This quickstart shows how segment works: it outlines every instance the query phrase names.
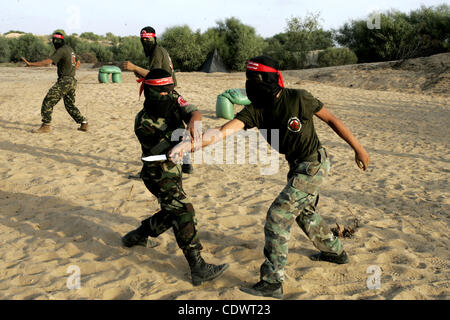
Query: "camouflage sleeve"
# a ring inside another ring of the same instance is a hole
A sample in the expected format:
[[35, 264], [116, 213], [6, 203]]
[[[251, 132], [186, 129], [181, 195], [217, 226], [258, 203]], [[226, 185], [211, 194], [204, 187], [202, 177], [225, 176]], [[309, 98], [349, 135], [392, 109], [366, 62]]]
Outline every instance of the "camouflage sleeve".
[[193, 111], [198, 111], [198, 109], [195, 105], [188, 102], [181, 96], [179, 96], [177, 101], [180, 108], [181, 115], [184, 122], [187, 123], [189, 122]]

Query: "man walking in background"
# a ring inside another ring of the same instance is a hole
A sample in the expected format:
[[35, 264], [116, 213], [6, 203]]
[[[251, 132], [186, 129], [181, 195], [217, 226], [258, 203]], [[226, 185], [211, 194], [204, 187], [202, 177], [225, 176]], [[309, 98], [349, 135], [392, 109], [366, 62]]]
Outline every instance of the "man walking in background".
[[50, 126], [52, 118], [53, 107], [63, 98], [66, 110], [76, 123], [80, 124], [79, 131], [88, 131], [88, 123], [86, 118], [82, 116], [79, 110], [75, 105], [75, 94], [77, 83], [75, 77], [76, 71], [80, 65], [80, 61], [74, 52], [72, 48], [65, 44], [64, 35], [59, 32], [55, 32], [52, 37], [52, 42], [56, 50], [50, 58], [37, 62], [29, 62], [23, 56], [22, 59], [28, 67], [41, 67], [53, 64], [57, 66], [58, 80], [48, 92], [44, 100], [41, 108], [42, 124], [40, 128], [32, 131], [35, 133], [45, 133], [50, 132]]
[[[149, 71], [153, 69], [163, 69], [170, 73], [174, 81], [174, 87], [176, 87], [177, 83], [173, 66], [172, 61], [166, 49], [157, 43], [156, 31], [153, 27], [147, 26], [142, 29], [140, 33], [141, 42], [146, 56], [149, 60], [149, 68], [148, 70], [135, 65], [129, 61], [125, 61], [122, 65], [123, 70], [134, 72], [138, 78], [145, 78]], [[191, 174], [193, 171], [193, 167], [191, 163], [189, 155], [187, 155], [183, 160], [182, 169], [183, 173]]]

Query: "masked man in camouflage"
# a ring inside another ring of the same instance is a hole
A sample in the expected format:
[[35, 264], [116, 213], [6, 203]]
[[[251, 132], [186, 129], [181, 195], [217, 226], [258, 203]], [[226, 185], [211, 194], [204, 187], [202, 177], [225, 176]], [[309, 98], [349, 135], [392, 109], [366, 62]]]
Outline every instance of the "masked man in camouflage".
[[79, 131], [88, 131], [88, 126], [87, 119], [81, 115], [80, 111], [75, 105], [75, 94], [77, 83], [75, 76], [76, 71], [79, 67], [80, 63], [72, 48], [65, 44], [63, 33], [55, 32], [52, 37], [52, 42], [56, 50], [50, 58], [37, 62], [28, 62], [23, 56], [22, 59], [28, 67], [40, 67], [52, 64], [57, 65], [58, 80], [48, 92], [43, 102], [41, 109], [42, 123], [41, 127], [33, 132], [38, 133], [46, 133], [50, 131], [50, 125], [52, 118], [53, 107], [62, 99], [63, 99], [66, 110], [76, 123], [80, 124]]
[[[357, 165], [364, 170], [368, 169], [369, 155], [347, 127], [326, 109], [321, 102], [306, 91], [284, 88], [283, 80], [276, 61], [266, 56], [258, 56], [248, 62], [246, 74], [246, 92], [252, 103], [244, 108], [235, 118], [219, 128], [206, 131], [203, 137], [202, 147], [221, 140], [242, 129], [246, 130], [255, 127], [260, 129], [277, 130], [279, 135], [279, 141], [267, 140], [270, 144], [286, 157], [290, 167], [287, 184], [272, 204], [268, 211], [264, 230], [265, 234], [264, 261], [260, 269], [260, 281], [250, 288], [240, 288], [251, 295], [280, 298], [284, 297], [282, 284], [285, 279], [284, 270], [287, 260], [291, 224], [295, 221], [321, 253], [310, 257], [314, 260], [326, 261], [341, 264], [347, 263], [349, 259], [340, 240], [333, 234], [317, 211], [319, 196], [319, 188], [330, 169], [330, 162], [327, 152], [320, 142], [314, 127], [313, 116], [317, 117], [327, 124], [345, 141], [353, 148]], [[175, 162], [184, 151], [199, 149], [198, 145], [193, 149], [190, 142], [182, 142], [169, 152], [169, 158]], [[267, 138], [272, 137], [271, 133], [267, 133]]]
[[[174, 87], [176, 87], [177, 83], [172, 61], [166, 49], [157, 43], [156, 31], [153, 27], [147, 26], [142, 29], [140, 33], [141, 42], [146, 56], [149, 60], [149, 68], [148, 70], [135, 65], [129, 61], [124, 62], [122, 65], [122, 69], [134, 72], [138, 78], [145, 77], [149, 71], [156, 68], [163, 69], [170, 73], [174, 81]], [[193, 168], [189, 156], [185, 156], [182, 168], [183, 173], [187, 173], [189, 174], [193, 172]]]
[[[228, 264], [216, 265], [206, 263], [200, 255], [202, 248], [198, 234], [194, 208], [184, 191], [182, 187], [182, 175], [181, 166], [168, 161], [144, 162], [141, 174], [141, 178], [149, 191], [156, 196], [161, 206], [161, 210], [142, 222], [140, 227], [126, 234], [122, 239], [123, 244], [127, 247], [138, 245], [146, 246], [148, 237], [157, 237], [172, 227], [179, 248], [183, 251], [191, 270], [192, 282], [195, 286], [199, 285], [203, 282], [212, 280], [220, 276], [228, 268]], [[167, 153], [179, 140], [171, 137], [179, 131], [184, 131], [187, 137], [198, 141], [201, 137], [201, 132], [194, 122], [201, 121], [202, 116], [195, 106], [186, 102], [174, 89], [174, 82], [170, 73], [162, 69], [153, 69], [146, 75], [145, 79], [137, 80], [142, 82], [141, 94], [144, 90], [145, 97], [144, 108], [136, 115], [134, 131], [141, 145], [143, 157]], [[184, 123], [188, 125], [185, 130]]]

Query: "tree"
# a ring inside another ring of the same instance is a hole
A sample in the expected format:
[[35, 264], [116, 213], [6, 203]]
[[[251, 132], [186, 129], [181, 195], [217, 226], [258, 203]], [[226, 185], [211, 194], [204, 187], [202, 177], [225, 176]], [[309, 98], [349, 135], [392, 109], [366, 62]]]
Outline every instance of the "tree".
[[139, 37], [132, 36], [134, 37], [125, 37], [121, 38], [119, 44], [112, 47], [113, 57], [115, 61], [130, 61], [139, 66], [144, 68], [148, 68], [148, 59], [145, 55], [141, 42]]
[[96, 41], [100, 41], [102, 38], [101, 36], [97, 35], [92, 32], [85, 32], [80, 34], [80, 38], [88, 40]]
[[356, 64], [358, 60], [356, 54], [348, 48], [327, 48], [327, 49], [319, 53], [318, 58], [318, 63], [320, 67], [324, 67], [344, 65], [351, 64]]
[[0, 63], [7, 62], [11, 61], [10, 60], [11, 49], [10, 51], [10, 49], [8, 40], [5, 38], [0, 36]]
[[223, 21], [219, 21], [217, 29], [219, 39], [223, 37], [225, 47], [219, 48], [219, 52], [228, 68], [232, 70], [241, 71], [245, 70], [246, 64], [250, 57], [261, 55], [266, 45], [263, 38], [257, 35], [254, 28], [243, 24], [236, 18], [232, 17]]
[[182, 71], [195, 71], [200, 67], [204, 59], [205, 53], [202, 47], [200, 31], [193, 32], [187, 25], [182, 26], [178, 26], [166, 29], [160, 38], [161, 44], [168, 52], [172, 60], [175, 69], [178, 69]]
[[25, 34], [16, 39], [10, 39], [9, 45], [11, 50], [11, 61], [16, 62], [20, 61], [21, 57], [25, 57], [28, 61], [39, 61], [49, 57], [52, 51], [50, 45], [46, 44], [40, 39], [36, 37], [31, 34]]
[[267, 46], [263, 53], [272, 57], [278, 61], [281, 69], [299, 69], [305, 67], [306, 57], [309, 51], [316, 50], [322, 50], [333, 46], [333, 36], [332, 32], [323, 30], [320, 24], [320, 13], [312, 13], [302, 17], [293, 17], [287, 20], [287, 26], [284, 33], [278, 34], [266, 40]]
[[393, 10], [380, 14], [380, 29], [369, 29], [366, 20], [353, 20], [342, 27], [336, 32], [336, 42], [351, 49], [356, 53], [361, 62], [370, 62], [394, 60], [410, 58], [444, 52], [448, 52], [449, 48], [450, 28], [450, 10], [448, 4], [436, 7], [423, 7], [408, 14]]

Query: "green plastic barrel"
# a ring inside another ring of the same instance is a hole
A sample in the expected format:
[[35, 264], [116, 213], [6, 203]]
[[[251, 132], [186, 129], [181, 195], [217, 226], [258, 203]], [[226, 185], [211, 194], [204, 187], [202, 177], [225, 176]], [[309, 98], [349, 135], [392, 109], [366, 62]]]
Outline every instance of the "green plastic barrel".
[[230, 101], [231, 103], [239, 105], [248, 105], [252, 102], [247, 97], [245, 89], [229, 89], [222, 93], [223, 96], [227, 97]]
[[113, 74], [117, 73], [121, 73], [121, 69], [119, 67], [115, 66], [107, 65], [103, 65], [99, 70], [99, 72], [105, 73], [109, 73]]
[[122, 83], [122, 77], [121, 73], [113, 73], [112, 76], [112, 82], [115, 83]]
[[117, 66], [105, 65], [106, 66], [102, 66], [99, 70], [99, 82], [102, 83], [109, 83], [109, 75], [112, 74], [112, 82], [115, 83], [122, 83], [122, 77], [121, 73], [122, 73], [121, 69]]
[[224, 118], [230, 120], [234, 119], [234, 106], [229, 99], [224, 96], [220, 95], [217, 97], [216, 106], [216, 116], [222, 118]]
[[99, 72], [98, 79], [100, 83], [109, 83], [109, 73]]

